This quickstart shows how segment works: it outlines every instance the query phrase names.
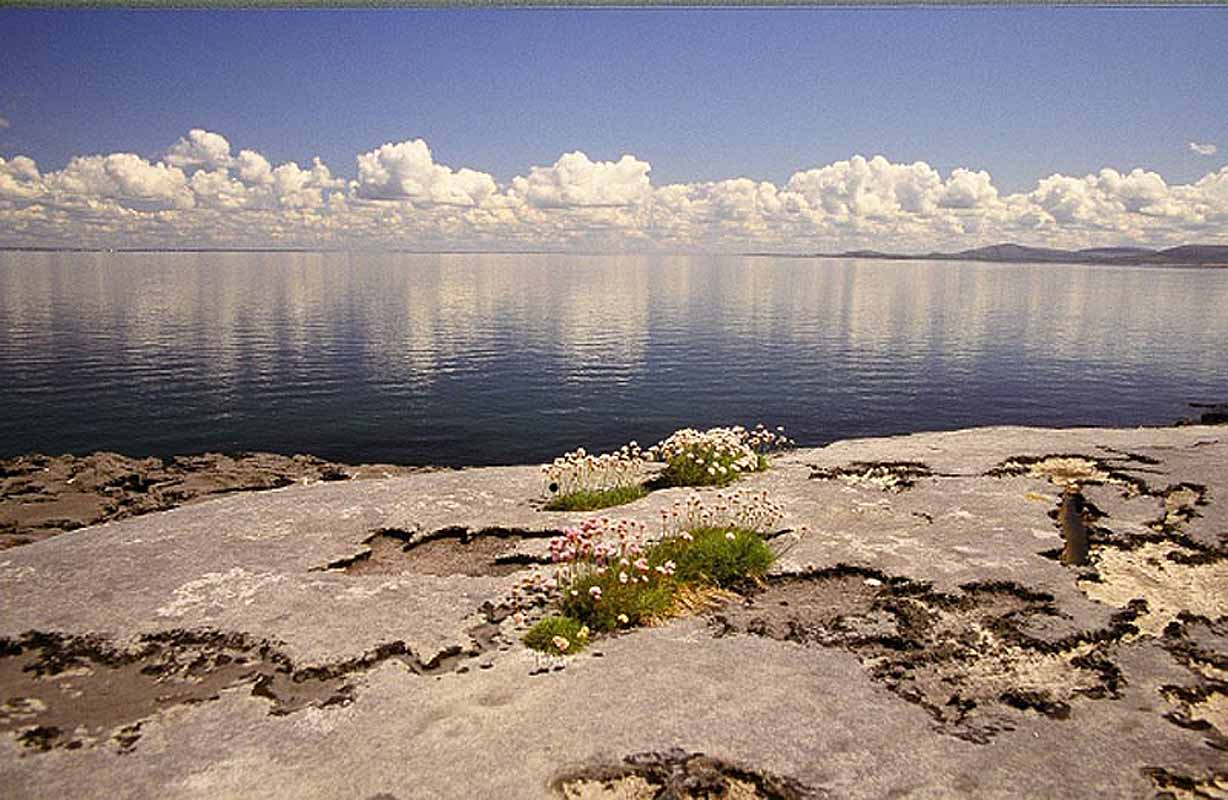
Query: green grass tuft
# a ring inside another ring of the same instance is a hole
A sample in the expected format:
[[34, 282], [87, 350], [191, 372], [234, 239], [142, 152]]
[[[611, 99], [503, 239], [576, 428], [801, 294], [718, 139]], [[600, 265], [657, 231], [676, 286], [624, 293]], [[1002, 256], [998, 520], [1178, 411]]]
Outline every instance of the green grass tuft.
[[643, 485], [635, 485], [599, 490], [582, 490], [553, 498], [543, 507], [548, 511], [589, 511], [621, 505], [635, 501], [647, 495], [648, 491]]
[[776, 557], [758, 533], [749, 530], [733, 527], [696, 528], [689, 533], [693, 538], [689, 541], [682, 537], [671, 537], [650, 548], [648, 559], [653, 566], [672, 560], [676, 565], [675, 580], [685, 584], [707, 584], [725, 588], [738, 587], [763, 576]]
[[[577, 619], [567, 616], [548, 616], [538, 621], [523, 638], [524, 643], [532, 649], [554, 655], [573, 654], [581, 651], [588, 645], [588, 636], [584, 623]], [[567, 649], [560, 649], [555, 641], [557, 636], [567, 640]]]
[[[591, 572], [580, 576], [566, 587], [561, 596], [560, 606], [563, 613], [581, 620], [594, 631], [607, 632], [622, 628], [649, 624], [669, 616], [672, 608], [675, 583], [672, 579], [653, 573], [647, 582], [634, 580], [638, 574], [635, 569], [612, 566], [603, 573]], [[600, 600], [594, 599], [591, 590], [594, 586], [601, 589]], [[619, 578], [620, 573], [629, 576], [625, 584]]]

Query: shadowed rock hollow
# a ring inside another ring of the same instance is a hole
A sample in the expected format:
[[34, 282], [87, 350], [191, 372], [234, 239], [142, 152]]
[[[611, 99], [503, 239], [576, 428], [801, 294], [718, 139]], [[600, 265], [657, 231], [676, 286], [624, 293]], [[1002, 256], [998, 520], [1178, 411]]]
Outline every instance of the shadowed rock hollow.
[[312, 456], [298, 455], [290, 457], [267, 453], [245, 453], [232, 456], [212, 453], [166, 459], [152, 458], [138, 459], [100, 451], [83, 457], [33, 454], [0, 460], [0, 549], [26, 544], [68, 531], [112, 520], [173, 508], [220, 494], [286, 487], [297, 482], [340, 481], [356, 478], [383, 478], [420, 472], [422, 468], [382, 465], [353, 466], [333, 463]]

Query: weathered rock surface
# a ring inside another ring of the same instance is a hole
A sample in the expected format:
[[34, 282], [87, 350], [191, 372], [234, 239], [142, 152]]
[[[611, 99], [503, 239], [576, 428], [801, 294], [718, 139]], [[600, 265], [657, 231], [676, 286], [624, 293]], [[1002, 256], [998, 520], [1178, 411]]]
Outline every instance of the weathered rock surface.
[[[358, 798], [721, 797], [1220, 797], [1228, 790], [1228, 444], [1222, 428], [1188, 427], [1134, 430], [994, 428], [842, 442], [777, 457], [769, 471], [744, 478], [744, 488], [767, 491], [787, 509], [782, 528], [807, 532], [783, 554], [762, 590], [696, 617], [595, 642], [587, 653], [559, 661], [524, 649], [513, 620], [500, 608], [517, 582], [543, 565], [549, 535], [587, 514], [543, 512], [536, 467], [470, 469], [356, 482], [323, 482], [230, 496], [71, 532], [0, 554], [0, 781], [6, 797], [354, 797]], [[1062, 565], [1059, 503], [1072, 484], [1082, 492], [1089, 553], [1087, 566]], [[659, 512], [687, 490], [670, 489], [601, 513], [657, 523]]]
[[285, 456], [268, 453], [246, 453], [232, 456], [214, 453], [177, 457], [167, 460], [156, 458], [137, 459], [105, 451], [81, 457], [31, 454], [0, 461], [0, 550], [44, 539], [68, 531], [117, 519], [173, 508], [225, 493], [285, 487], [297, 482], [338, 481], [359, 478], [384, 478], [421, 472], [422, 468], [375, 464], [355, 466], [333, 463], [308, 455]]

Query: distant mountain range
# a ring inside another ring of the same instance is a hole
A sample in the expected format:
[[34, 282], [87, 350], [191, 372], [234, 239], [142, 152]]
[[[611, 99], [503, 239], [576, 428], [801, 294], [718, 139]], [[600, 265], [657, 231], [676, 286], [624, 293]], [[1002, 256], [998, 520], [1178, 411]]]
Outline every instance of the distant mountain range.
[[1029, 247], [1011, 243], [1006, 243], [950, 253], [933, 252], [926, 254], [896, 254], [870, 250], [814, 255], [821, 257], [855, 258], [864, 259], [976, 261], [1002, 263], [1048, 263], [1202, 267], [1228, 267], [1228, 245], [1185, 245], [1159, 250], [1135, 247], [1113, 247], [1067, 250]]
[[[846, 258], [892, 260], [933, 260], [1014, 263], [1094, 264], [1117, 265], [1228, 268], [1228, 245], [1184, 245], [1160, 250], [1137, 247], [1110, 247], [1069, 250], [1028, 247], [1010, 242], [951, 253], [902, 254], [871, 250], [805, 254], [766, 252], [750, 252], [743, 255], [798, 258]], [[289, 247], [271, 248], [114, 248], [0, 247], [0, 251], [57, 252], [338, 252], [334, 249], [294, 248]], [[538, 254], [559, 254], [558, 251], [523, 251], [479, 250], [427, 251], [393, 250], [390, 252], [469, 254], [495, 253]], [[587, 254], [602, 255], [601, 251]]]

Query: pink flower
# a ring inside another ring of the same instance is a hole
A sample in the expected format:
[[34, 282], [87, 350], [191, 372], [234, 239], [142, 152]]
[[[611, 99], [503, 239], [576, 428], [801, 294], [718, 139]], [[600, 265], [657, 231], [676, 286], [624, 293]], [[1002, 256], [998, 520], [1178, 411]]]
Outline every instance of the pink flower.
[[597, 586], [592, 586], [589, 590], [590, 595], [592, 596], [594, 600], [600, 600], [602, 593], [601, 587]]

